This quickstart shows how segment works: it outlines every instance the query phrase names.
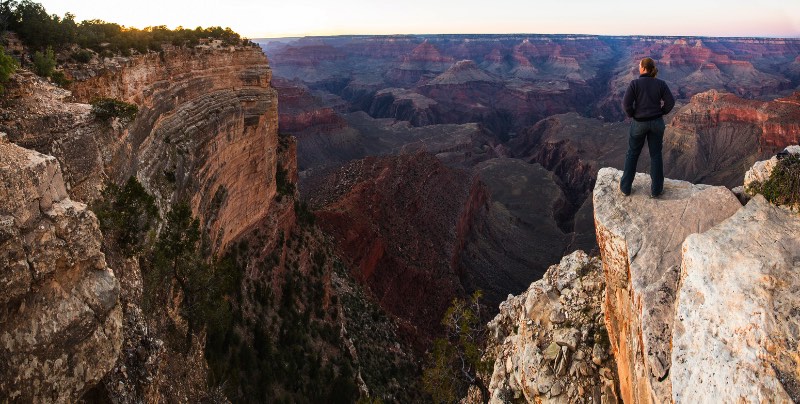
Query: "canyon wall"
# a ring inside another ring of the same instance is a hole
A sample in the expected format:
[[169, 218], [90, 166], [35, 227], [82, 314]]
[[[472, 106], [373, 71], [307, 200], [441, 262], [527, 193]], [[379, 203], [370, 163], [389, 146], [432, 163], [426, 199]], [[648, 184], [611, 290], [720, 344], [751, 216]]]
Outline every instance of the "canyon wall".
[[74, 99], [87, 103], [98, 97], [114, 98], [137, 105], [139, 109], [137, 116], [124, 133], [126, 140], [120, 157], [104, 168], [112, 180], [119, 181], [134, 174], [156, 198], [163, 211], [167, 211], [170, 203], [187, 198], [194, 212], [202, 221], [216, 250], [221, 250], [244, 230], [269, 211], [271, 201], [275, 193], [275, 177], [278, 117], [276, 91], [270, 87], [271, 73], [265, 57], [259, 48], [238, 47], [222, 50], [194, 49], [166, 49], [162, 52], [128, 58], [115, 58], [102, 64], [71, 72], [74, 78], [72, 88]]
[[732, 94], [711, 90], [694, 96], [688, 104], [675, 112], [665, 134], [664, 145], [665, 174], [670, 177], [684, 179], [689, 181], [723, 185], [730, 187], [741, 185], [745, 171], [757, 161], [772, 155], [786, 146], [800, 142], [800, 92], [770, 101], [747, 100]]

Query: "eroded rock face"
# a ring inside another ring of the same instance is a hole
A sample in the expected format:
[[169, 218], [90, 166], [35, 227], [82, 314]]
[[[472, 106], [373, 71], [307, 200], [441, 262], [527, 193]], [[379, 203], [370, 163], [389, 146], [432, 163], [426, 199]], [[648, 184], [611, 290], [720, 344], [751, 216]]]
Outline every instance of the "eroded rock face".
[[630, 198], [623, 196], [618, 189], [621, 171], [605, 167], [599, 171], [593, 195], [596, 231], [606, 278], [606, 322], [619, 373], [622, 399], [628, 403], [668, 402], [672, 396], [670, 374], [671, 344], [675, 297], [680, 273], [680, 246], [689, 234], [705, 231], [734, 214], [741, 206], [735, 196], [726, 188], [691, 184], [683, 181], [665, 180], [664, 193], [659, 199], [649, 199], [649, 176], [637, 173]]
[[562, 258], [560, 263], [549, 268], [542, 279], [531, 284], [527, 291], [517, 296], [511, 297], [500, 305], [500, 312], [488, 325], [490, 335], [487, 347], [487, 356], [495, 360], [489, 387], [492, 403], [514, 402], [522, 397], [526, 402], [549, 403], [617, 403], [617, 375], [607, 338], [601, 304], [606, 289], [600, 261], [578, 250]]
[[664, 147], [665, 172], [668, 177], [733, 187], [741, 184], [743, 174], [758, 160], [769, 157], [787, 146], [800, 142], [800, 92], [770, 101], [760, 101], [744, 99], [730, 93], [711, 90], [693, 96], [690, 103], [676, 112], [665, 134]]
[[482, 209], [486, 209], [487, 191], [465, 171], [449, 169], [432, 155], [420, 152], [392, 157], [368, 158], [350, 163], [328, 178], [326, 188], [319, 190], [311, 200], [320, 226], [332, 235], [340, 251], [350, 262], [354, 278], [367, 284], [381, 306], [403, 320], [408, 336], [428, 342], [439, 327], [443, 313], [454, 297], [465, 295], [457, 271], [457, 260], [473, 217]]
[[683, 244], [683, 255], [676, 306], [675, 323], [672, 333], [671, 376], [674, 402], [697, 402], [699, 396], [718, 402], [796, 402], [800, 397], [800, 358], [797, 353], [800, 336], [800, 297], [797, 293], [800, 282], [800, 216], [770, 204], [758, 194], [733, 216], [704, 233], [690, 235]]
[[116, 58], [101, 65], [91, 65], [74, 73], [73, 97], [86, 103], [96, 97], [110, 97], [138, 105], [139, 113], [126, 132], [125, 153], [113, 169], [112, 179], [123, 180], [134, 173], [156, 199], [163, 211], [168, 211], [170, 203], [188, 198], [194, 214], [200, 218], [216, 250], [221, 250], [233, 239], [267, 213], [275, 193], [275, 182], [278, 117], [276, 91], [270, 87], [271, 72], [264, 54], [256, 47], [240, 47], [223, 50], [166, 49], [160, 54], [155, 53], [128, 58]]
[[68, 199], [60, 168], [56, 159], [0, 140], [0, 269], [0, 364], [0, 400], [55, 402], [74, 402], [89, 388], [99, 381], [114, 364], [121, 346], [121, 310], [119, 306], [119, 285], [100, 248], [102, 238], [96, 217], [84, 205]]

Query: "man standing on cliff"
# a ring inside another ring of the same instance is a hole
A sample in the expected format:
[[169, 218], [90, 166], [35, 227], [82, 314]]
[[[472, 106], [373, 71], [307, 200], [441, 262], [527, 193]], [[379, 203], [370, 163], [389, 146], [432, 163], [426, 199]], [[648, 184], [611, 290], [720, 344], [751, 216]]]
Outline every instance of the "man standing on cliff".
[[623, 99], [623, 107], [628, 117], [634, 118], [629, 133], [629, 148], [627, 152], [624, 170], [620, 183], [620, 191], [627, 196], [631, 193], [639, 156], [646, 140], [648, 145], [651, 162], [651, 197], [655, 198], [662, 194], [664, 178], [663, 173], [662, 148], [665, 124], [662, 116], [669, 113], [674, 106], [674, 98], [666, 83], [662, 80], [656, 78], [658, 70], [655, 66], [654, 60], [648, 57], [641, 60], [639, 66], [640, 77], [631, 82], [627, 89]]

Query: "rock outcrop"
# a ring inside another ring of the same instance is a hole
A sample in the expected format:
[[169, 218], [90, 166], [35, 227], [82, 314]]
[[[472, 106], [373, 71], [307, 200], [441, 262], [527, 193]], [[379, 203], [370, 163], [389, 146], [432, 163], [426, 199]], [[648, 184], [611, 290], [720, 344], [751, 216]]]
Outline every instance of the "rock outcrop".
[[119, 284], [100, 250], [102, 238], [96, 217], [81, 203], [68, 198], [60, 167], [54, 158], [0, 140], [0, 267], [4, 269], [0, 277], [0, 378], [0, 401], [41, 402], [75, 402], [110, 370], [116, 361], [122, 342], [122, 317], [119, 302]]
[[595, 224], [606, 280], [606, 323], [619, 374], [621, 397], [627, 403], [669, 402], [672, 396], [670, 373], [671, 359], [671, 344], [675, 302], [680, 272], [681, 245], [688, 234], [703, 232], [733, 215], [742, 206], [727, 188], [692, 184], [682, 181], [666, 180], [663, 195], [657, 199], [645, 198], [649, 191], [649, 176], [637, 173], [631, 197], [624, 197], [617, 188], [622, 172], [609, 168], [600, 169], [594, 191]]
[[488, 325], [490, 333], [485, 356], [495, 361], [489, 387], [492, 403], [516, 402], [521, 398], [527, 402], [548, 403], [618, 403], [616, 367], [610, 349], [602, 308], [605, 285], [603, 271], [598, 258], [591, 258], [580, 250], [562, 258], [560, 263], [549, 268], [542, 279], [531, 284], [526, 292], [508, 299], [500, 305], [500, 312]]
[[[758, 182], [762, 183], [768, 180], [778, 163], [778, 157], [773, 155], [770, 159], [756, 162], [745, 174], [743, 187], [746, 191], [753, 183]], [[784, 151], [789, 154], [796, 155], [800, 155], [800, 146], [796, 145], [785, 147]]]
[[682, 245], [683, 256], [675, 309], [675, 325], [672, 332], [671, 375], [673, 402], [796, 402], [800, 397], [800, 357], [797, 352], [800, 341], [800, 296], [797, 292], [800, 285], [800, 216], [770, 204], [763, 196], [757, 195], [733, 216], [704, 233], [690, 235]]

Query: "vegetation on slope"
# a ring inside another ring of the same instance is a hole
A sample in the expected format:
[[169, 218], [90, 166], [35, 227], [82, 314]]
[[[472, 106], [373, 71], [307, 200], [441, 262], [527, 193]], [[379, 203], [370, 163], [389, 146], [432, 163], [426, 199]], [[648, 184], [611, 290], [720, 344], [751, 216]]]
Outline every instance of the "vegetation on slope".
[[[237, 45], [249, 42], [229, 28], [215, 27], [188, 29], [181, 27], [172, 30], [164, 26], [154, 26], [141, 29], [127, 27], [99, 20], [88, 20], [77, 23], [73, 14], [67, 13], [62, 17], [48, 13], [41, 4], [28, 0], [2, 0], [0, 4], [0, 31], [10, 30], [17, 33], [25, 44], [35, 50], [44, 51], [49, 47], [55, 50], [59, 50], [74, 44], [86, 49], [91, 49], [98, 53], [130, 55], [131, 49], [143, 53], [150, 51], [161, 51], [161, 44], [170, 44], [178, 46], [193, 46], [199, 44], [201, 39], [213, 38], [222, 41], [222, 45]], [[86, 52], [77, 51], [72, 57], [78, 61], [88, 61]]]
[[469, 300], [455, 299], [443, 316], [442, 323], [445, 329], [445, 336], [436, 339], [423, 376], [424, 387], [436, 403], [454, 403], [466, 396], [469, 388], [474, 385], [480, 392], [485, 403], [489, 401], [488, 381], [482, 379], [481, 375], [489, 373], [493, 366], [491, 362], [483, 359], [485, 347], [486, 332], [485, 321], [480, 315], [485, 312], [480, 301], [482, 293], [477, 290]]
[[800, 156], [796, 155], [789, 155], [779, 160], [776, 166], [771, 173], [769, 179], [763, 182], [755, 182], [749, 185], [748, 191], [752, 194], [759, 193], [763, 195], [767, 200], [776, 205], [783, 205], [795, 209], [800, 209]]
[[3, 93], [5, 89], [3, 85], [9, 81], [10, 75], [14, 73], [17, 69], [18, 65], [17, 61], [12, 57], [5, 53], [5, 51], [0, 45], [0, 93]]

